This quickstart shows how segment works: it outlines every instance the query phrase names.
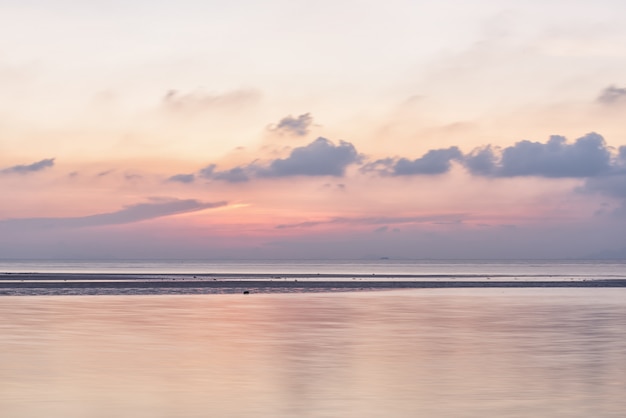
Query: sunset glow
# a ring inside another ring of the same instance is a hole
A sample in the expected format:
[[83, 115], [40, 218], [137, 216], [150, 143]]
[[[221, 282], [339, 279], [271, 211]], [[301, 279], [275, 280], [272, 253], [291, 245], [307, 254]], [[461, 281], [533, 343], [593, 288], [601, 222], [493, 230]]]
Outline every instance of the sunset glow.
[[0, 149], [0, 258], [351, 258], [375, 257], [422, 258], [564, 258], [626, 253], [626, 104], [624, 3], [613, 0], [591, 2], [504, 2], [342, 1], [310, 3], [278, 0], [262, 3], [245, 0], [223, 3], [189, 0], [155, 3], [142, 1], [49, 2], [36, 0], [5, 2], [0, 8]]

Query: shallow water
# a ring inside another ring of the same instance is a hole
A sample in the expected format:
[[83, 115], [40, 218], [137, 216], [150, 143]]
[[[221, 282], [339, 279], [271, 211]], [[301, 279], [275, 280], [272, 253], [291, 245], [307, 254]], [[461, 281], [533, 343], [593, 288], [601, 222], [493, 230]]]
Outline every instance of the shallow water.
[[0, 416], [5, 417], [402, 417], [623, 417], [626, 405], [626, 289], [429, 289], [366, 292], [181, 296], [80, 296], [2, 297], [0, 308]]
[[266, 274], [274, 275], [287, 274], [318, 274], [362, 275], [375, 274], [398, 275], [442, 275], [447, 276], [466, 275], [479, 276], [502, 275], [517, 275], [530, 278], [535, 277], [567, 277], [571, 276], [595, 278], [626, 277], [626, 260], [392, 260], [382, 260], [107, 260], [0, 260], [0, 273], [66, 273], [143, 274], [249, 274], [253, 275]]

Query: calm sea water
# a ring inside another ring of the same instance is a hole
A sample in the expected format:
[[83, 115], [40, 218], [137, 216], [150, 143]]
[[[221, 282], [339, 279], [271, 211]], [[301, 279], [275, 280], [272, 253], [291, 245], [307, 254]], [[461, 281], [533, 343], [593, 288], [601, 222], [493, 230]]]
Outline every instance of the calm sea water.
[[424, 289], [404, 291], [194, 296], [46, 296], [2, 297], [0, 307], [0, 416], [11, 418], [34, 417], [414, 417], [624, 417], [626, 403], [626, 289], [565, 289]]
[[[626, 410], [626, 288], [474, 288], [470, 289], [415, 289], [357, 292], [173, 295], [166, 289], [153, 295], [122, 294], [90, 296], [80, 291], [71, 296], [1, 296], [0, 305], [0, 417], [14, 418], [37, 417], [279, 417], [624, 417]], [[625, 278], [625, 262], [533, 262], [415, 262], [388, 260], [367, 261], [299, 262], [54, 262], [32, 261], [0, 261], [0, 273], [228, 274], [435, 274], [447, 277], [505, 275], [529, 280], [550, 278], [555, 280]]]
[[46, 260], [0, 260], [0, 273], [109, 273], [132, 274], [314, 274], [366, 274], [480, 275], [488, 276], [501, 274], [534, 277], [565, 276], [584, 276], [593, 278], [614, 277], [626, 277], [626, 260], [518, 260], [508, 261], [444, 260], [271, 260], [267, 261], [251, 260], [218, 260], [212, 261], [196, 260]]

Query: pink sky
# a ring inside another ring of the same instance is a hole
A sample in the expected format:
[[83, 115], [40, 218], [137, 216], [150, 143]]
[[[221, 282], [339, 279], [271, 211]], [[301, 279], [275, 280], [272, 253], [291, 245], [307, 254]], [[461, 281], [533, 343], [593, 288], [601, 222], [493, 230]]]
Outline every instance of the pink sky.
[[0, 258], [352, 258], [375, 257], [422, 258], [547, 258], [626, 254], [626, 80], [624, 76], [626, 31], [619, 18], [623, 3], [607, 0], [591, 3], [541, 2], [458, 2], [320, 2], [314, 9], [306, 2], [271, 1], [264, 5], [242, 0], [223, 7], [193, 0], [156, 5], [139, 1], [119, 9], [117, 2], [98, 2], [64, 9], [37, 0], [0, 5], [0, 156]]

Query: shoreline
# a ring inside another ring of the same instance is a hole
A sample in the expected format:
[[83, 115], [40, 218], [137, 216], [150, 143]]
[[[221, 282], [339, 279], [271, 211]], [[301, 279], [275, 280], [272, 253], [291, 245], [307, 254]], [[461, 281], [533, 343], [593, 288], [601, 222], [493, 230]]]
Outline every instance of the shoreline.
[[590, 279], [586, 276], [561, 276], [547, 275], [543, 276], [503, 275], [446, 275], [440, 274], [408, 275], [372, 274], [368, 275], [330, 274], [222, 274], [215, 273], [203, 274], [123, 274], [98, 273], [0, 273], [0, 289], [66, 289], [89, 288], [120, 289], [143, 288], [180, 288], [233, 289], [245, 287], [265, 289], [352, 289], [451, 288], [521, 288], [544, 287], [626, 287], [626, 278], [619, 276], [612, 278]]
[[431, 289], [472, 289], [587, 288], [626, 288], [626, 278], [622, 276], [602, 276], [598, 278], [570, 275], [479, 275], [475, 274], [457, 275], [435, 274], [409, 275], [377, 274], [249, 274], [228, 273], [188, 274], [93, 273], [0, 273], [0, 296], [64, 296], [97, 295], [125, 295], [242, 294], [347, 292]]
[[486, 280], [519, 280], [540, 279], [544, 281], [587, 280], [626, 280], [626, 276], [620, 274], [610, 275], [603, 274], [601, 279], [590, 279], [588, 274], [483, 274], [425, 273], [421, 274], [365, 273], [63, 273], [51, 272], [47, 273], [37, 272], [0, 272], [0, 282], [21, 280], [26, 281], [51, 281], [55, 280], [72, 281], [120, 281], [143, 280], [194, 280], [198, 281], [251, 280], [314, 280], [327, 279], [332, 281], [369, 280], [389, 279], [399, 281], [409, 280], [418, 281], [426, 279], [440, 280], [444, 279], [455, 280], [481, 279]]

